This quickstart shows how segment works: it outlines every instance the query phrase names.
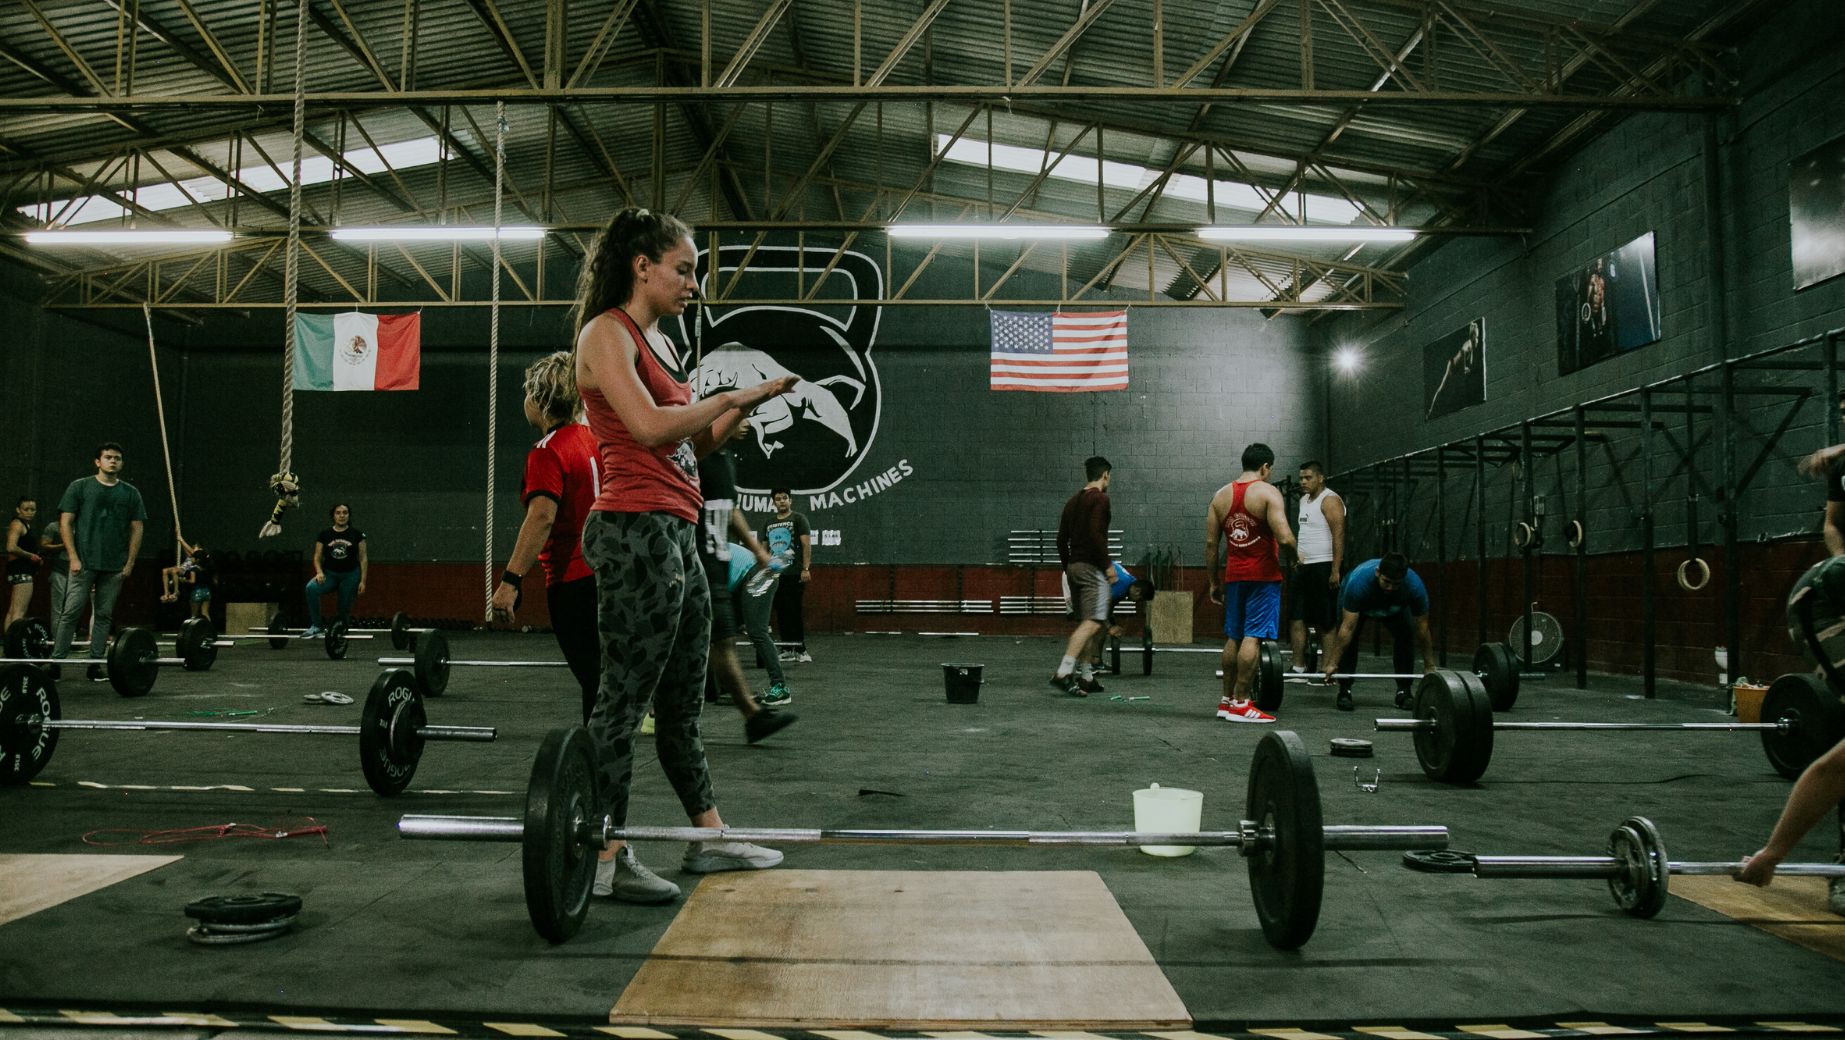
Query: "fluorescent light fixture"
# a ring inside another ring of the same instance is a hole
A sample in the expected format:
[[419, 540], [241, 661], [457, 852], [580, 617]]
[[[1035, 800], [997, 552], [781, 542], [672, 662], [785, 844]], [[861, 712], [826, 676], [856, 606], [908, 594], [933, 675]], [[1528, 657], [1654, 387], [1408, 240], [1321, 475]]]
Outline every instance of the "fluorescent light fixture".
[[[448, 241], [491, 240], [495, 238], [495, 229], [490, 226], [382, 226], [378, 227], [346, 227], [333, 229], [329, 233], [333, 239], [343, 241]], [[544, 238], [546, 228], [531, 226], [504, 226], [498, 229], [498, 237], [502, 240], [534, 240]]]
[[[115, 195], [129, 197], [140, 210], [157, 212], [187, 207], [195, 201], [204, 205], [229, 199], [231, 187], [216, 176], [205, 176], [172, 183], [165, 182], [113, 189]], [[400, 172], [441, 162], [443, 152], [438, 138], [431, 136], [381, 145], [375, 152], [369, 145], [348, 151], [341, 157], [347, 165], [366, 174], [381, 174], [388, 168]], [[129, 217], [129, 209], [110, 197], [91, 195], [43, 201], [16, 207], [16, 211], [34, 222], [75, 225]], [[288, 179], [264, 161], [239, 168], [234, 177], [252, 191], [269, 194], [288, 190]], [[304, 187], [332, 182], [337, 171], [331, 158], [313, 154], [302, 157], [301, 180]]]
[[992, 225], [972, 224], [900, 224], [887, 227], [888, 234], [897, 238], [1014, 240], [1019, 239], [1050, 240], [1091, 240], [1105, 238], [1109, 233], [1109, 229], [1101, 226], [1005, 224]]
[[1346, 346], [1339, 349], [1335, 355], [1335, 365], [1343, 373], [1350, 374], [1356, 372], [1362, 363], [1362, 352], [1356, 347]]
[[[1099, 178], [1106, 188], [1137, 193], [1164, 178], [1161, 199], [1204, 205], [1211, 202], [1220, 210], [1261, 214], [1272, 205], [1272, 196], [1244, 182], [1202, 176], [1182, 169], [1171, 172], [1134, 163], [1111, 160], [1099, 161], [1094, 155], [1050, 153], [1041, 148], [1010, 145], [941, 133], [936, 134], [936, 148], [946, 162], [984, 168], [990, 162], [993, 168], [1035, 177], [1043, 173], [1048, 179], [1093, 187]], [[1307, 220], [1330, 225], [1346, 225], [1361, 218], [1360, 208], [1345, 199], [1308, 192], [1289, 194], [1290, 206], [1303, 205]]]
[[1379, 243], [1408, 242], [1417, 236], [1415, 229], [1368, 226], [1352, 226], [1342, 227], [1287, 225], [1202, 226], [1196, 231], [1200, 238], [1213, 241], [1305, 243], [1310, 242], [1335, 243]]
[[229, 231], [209, 230], [176, 230], [166, 229], [152, 230], [118, 229], [114, 230], [75, 231], [59, 230], [26, 232], [23, 237], [29, 244], [44, 246], [125, 246], [178, 245], [223, 245], [232, 241], [233, 235]]

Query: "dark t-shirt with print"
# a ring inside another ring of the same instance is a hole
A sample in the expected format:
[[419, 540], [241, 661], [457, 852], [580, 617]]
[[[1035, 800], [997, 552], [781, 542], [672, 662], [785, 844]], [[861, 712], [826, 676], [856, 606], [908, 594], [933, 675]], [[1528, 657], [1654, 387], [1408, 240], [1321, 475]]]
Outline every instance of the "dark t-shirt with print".
[[797, 512], [791, 512], [787, 518], [771, 518], [764, 523], [762, 539], [765, 548], [771, 555], [781, 559], [789, 570], [797, 572], [809, 569], [809, 562], [800, 539], [804, 536], [810, 536], [810, 526], [806, 516]]
[[363, 532], [355, 528], [348, 527], [345, 531], [337, 531], [332, 528], [323, 529], [316, 539], [321, 548], [321, 561], [323, 569], [328, 572], [343, 573], [355, 570], [359, 565], [359, 546], [365, 539]]

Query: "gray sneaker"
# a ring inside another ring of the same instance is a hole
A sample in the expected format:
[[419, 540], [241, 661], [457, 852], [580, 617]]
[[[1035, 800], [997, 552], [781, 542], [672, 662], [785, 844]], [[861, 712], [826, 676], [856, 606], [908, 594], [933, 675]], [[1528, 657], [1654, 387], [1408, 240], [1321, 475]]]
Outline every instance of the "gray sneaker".
[[689, 844], [682, 862], [682, 869], [688, 873], [701, 874], [738, 870], [768, 869], [781, 863], [784, 857], [779, 851], [744, 842], [695, 842]]
[[678, 885], [655, 874], [638, 861], [631, 846], [624, 845], [613, 860], [598, 862], [592, 894], [599, 897], [611, 897], [618, 901], [646, 905], [664, 904], [677, 899], [681, 891]]
[[1828, 907], [1835, 914], [1845, 915], [1845, 878], [1835, 877], [1828, 880]]

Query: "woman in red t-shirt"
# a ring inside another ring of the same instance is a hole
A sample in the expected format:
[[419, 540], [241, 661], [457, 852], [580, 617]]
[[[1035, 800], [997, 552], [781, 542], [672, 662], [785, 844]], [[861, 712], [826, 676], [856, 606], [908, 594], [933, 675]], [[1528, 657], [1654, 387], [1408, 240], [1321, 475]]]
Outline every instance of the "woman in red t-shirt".
[[[636, 731], [651, 701], [656, 718], [658, 758], [694, 827], [721, 827], [698, 726], [710, 638], [711, 596], [699, 557], [700, 539], [721, 545], [729, 518], [706, 519], [696, 471], [697, 459], [725, 442], [739, 421], [760, 403], [793, 388], [793, 375], [692, 400], [688, 361], [659, 327], [660, 318], [680, 315], [696, 292], [697, 251], [688, 225], [669, 215], [631, 207], [616, 214], [593, 242], [578, 285], [576, 379], [600, 459], [600, 489], [584, 527], [583, 556], [595, 573], [602, 653], [600, 687], [588, 728], [598, 754], [603, 799], [617, 828], [626, 824]], [[678, 896], [677, 886], [651, 875], [625, 847], [605, 853], [594, 891], [628, 901], [663, 902]], [[773, 867], [783, 859], [780, 852], [740, 842], [706, 842], [688, 846], [681, 868], [692, 873]]]

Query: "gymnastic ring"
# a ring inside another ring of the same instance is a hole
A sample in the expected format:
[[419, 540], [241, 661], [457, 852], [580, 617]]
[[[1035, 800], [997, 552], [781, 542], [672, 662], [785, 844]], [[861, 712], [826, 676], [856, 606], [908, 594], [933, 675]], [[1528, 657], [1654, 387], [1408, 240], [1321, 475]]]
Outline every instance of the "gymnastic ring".
[[1514, 529], [1513, 540], [1516, 547], [1524, 549], [1530, 546], [1536, 537], [1536, 528], [1531, 524], [1525, 521], [1519, 521]]
[[1568, 539], [1568, 546], [1572, 549], [1581, 549], [1586, 539], [1586, 532], [1580, 520], [1571, 520], [1570, 525], [1571, 534]]
[[[1711, 570], [1708, 564], [1700, 558], [1695, 556], [1682, 562], [1677, 568], [1677, 581], [1680, 587], [1687, 591], [1698, 591], [1706, 587], [1710, 579]], [[1687, 570], [1695, 564], [1701, 574], [1695, 584], [1687, 579]]]

